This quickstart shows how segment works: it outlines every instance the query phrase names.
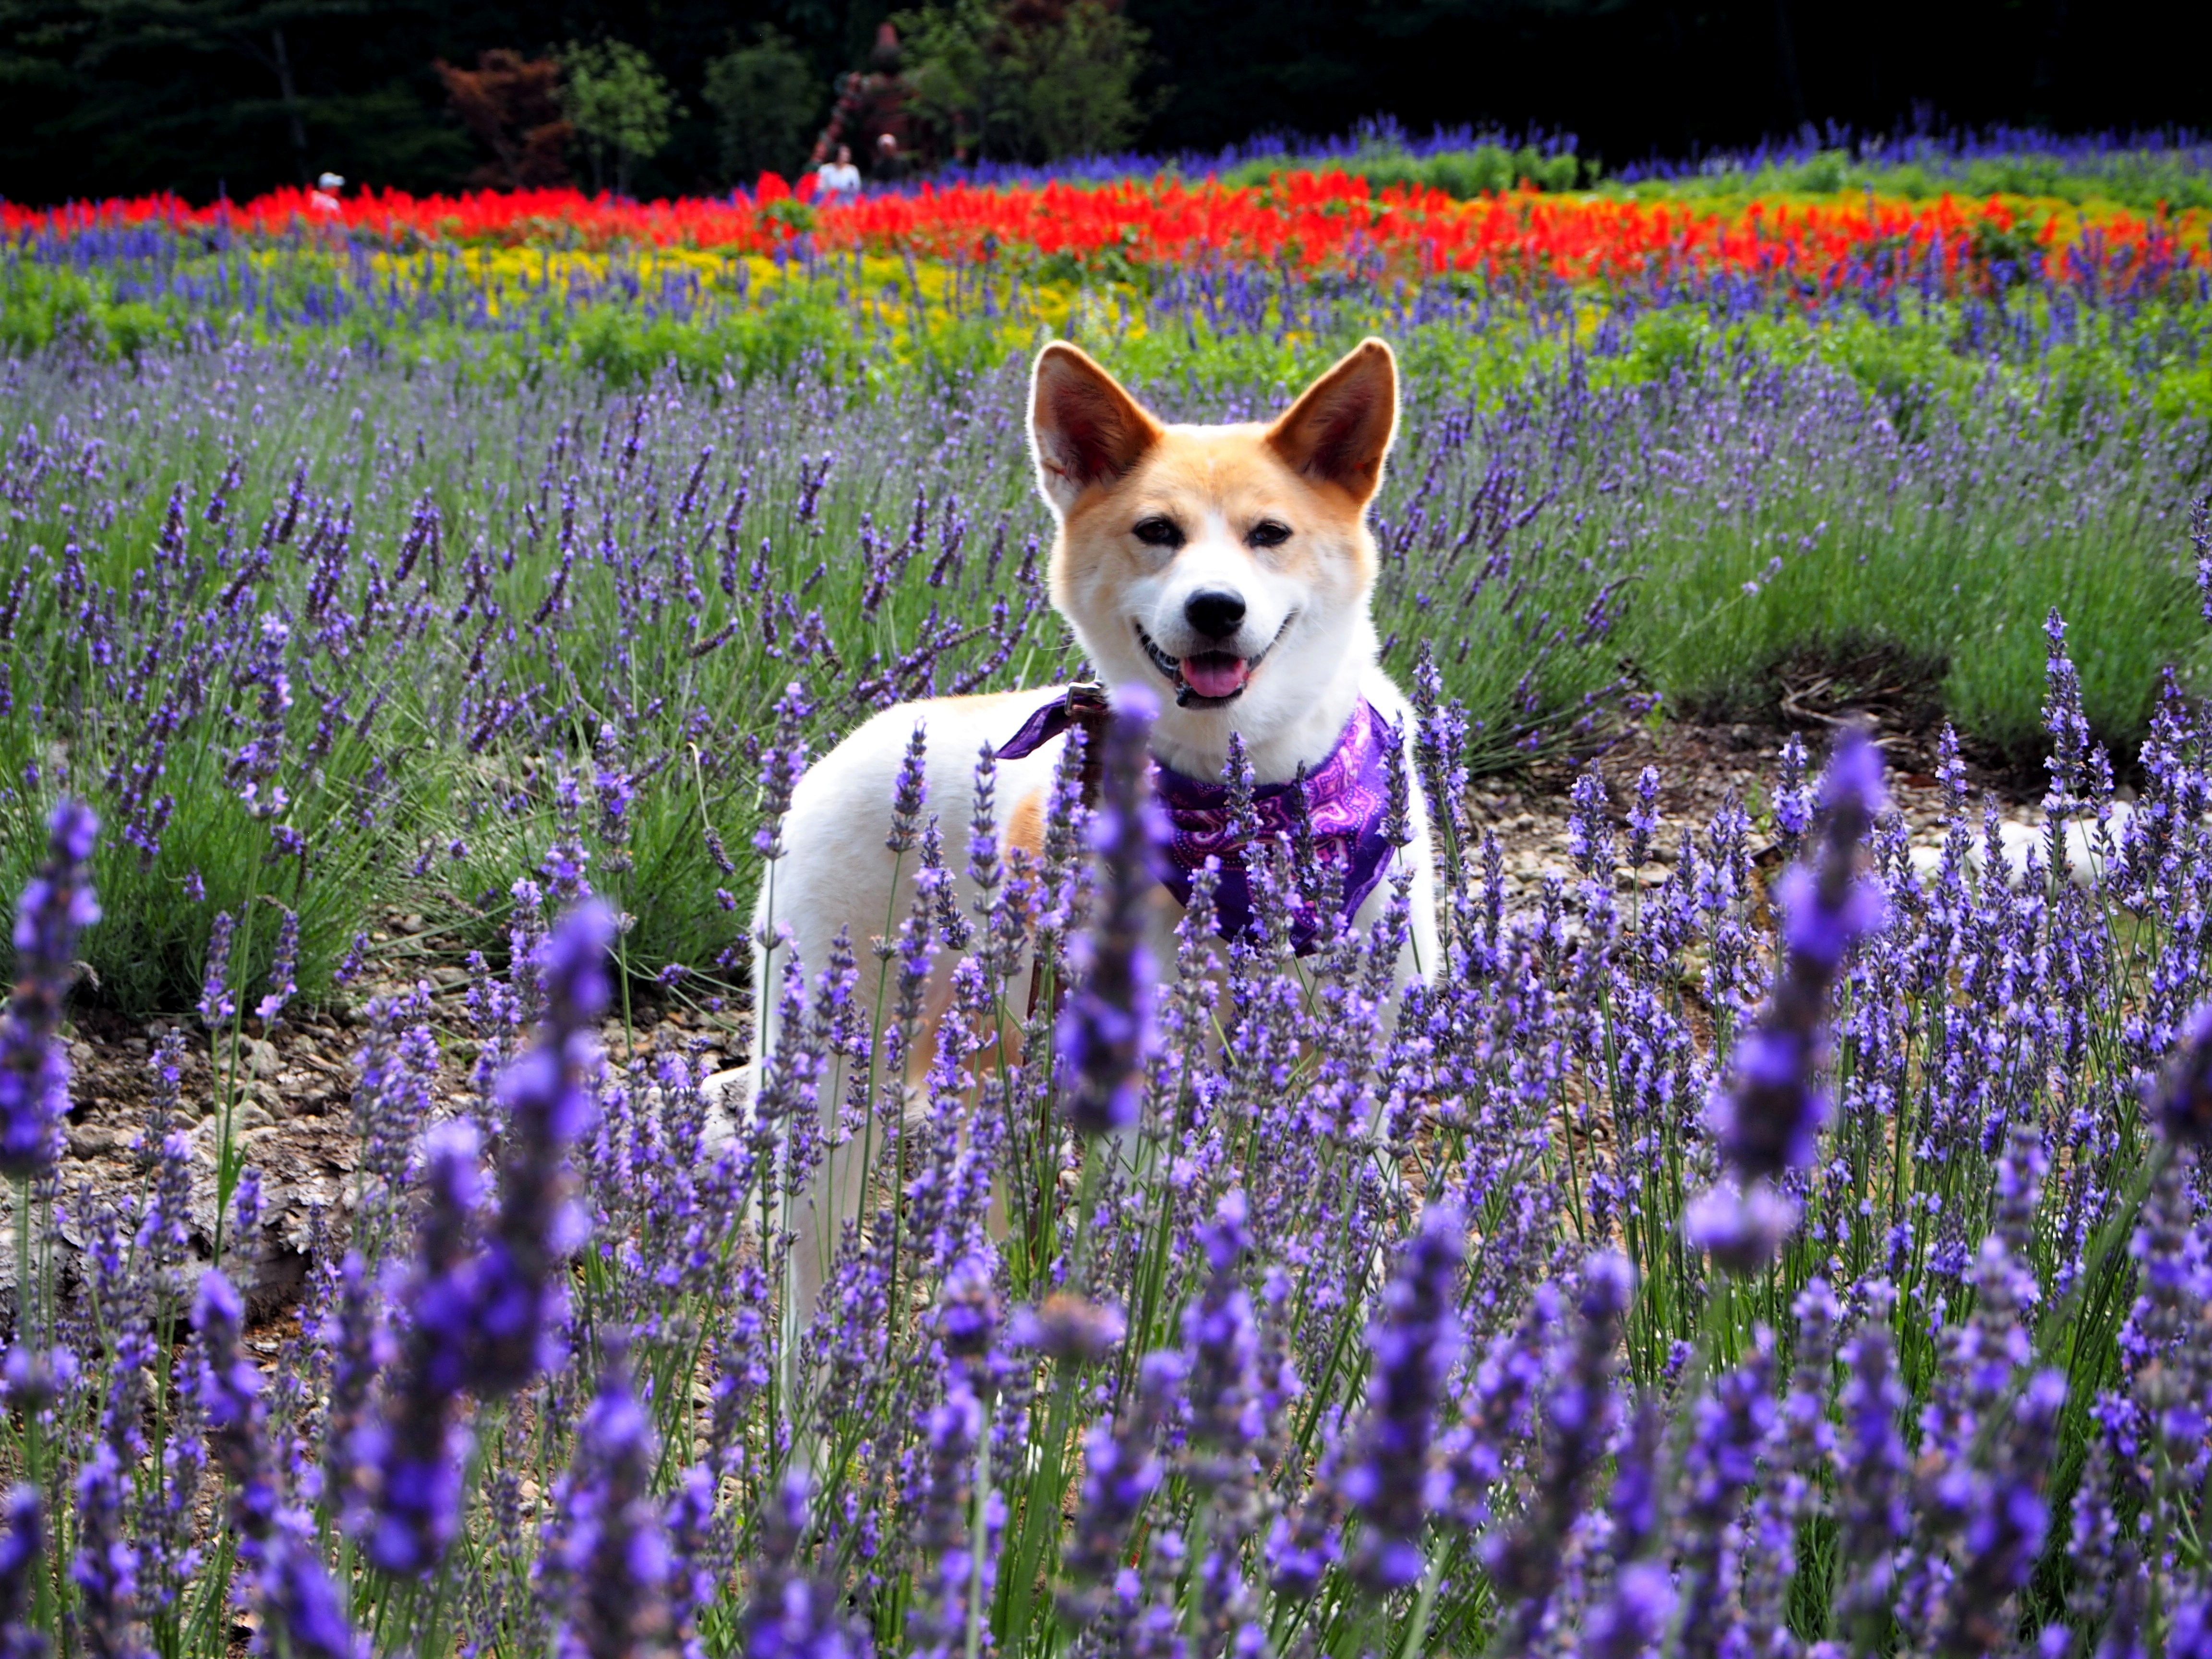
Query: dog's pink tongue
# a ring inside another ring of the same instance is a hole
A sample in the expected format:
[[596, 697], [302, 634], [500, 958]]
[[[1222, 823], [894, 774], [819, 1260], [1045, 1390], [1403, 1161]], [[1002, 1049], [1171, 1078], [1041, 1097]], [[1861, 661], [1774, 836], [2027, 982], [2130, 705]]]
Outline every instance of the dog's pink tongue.
[[1231, 696], [1244, 685], [1249, 677], [1246, 659], [1229, 653], [1208, 653], [1187, 658], [1181, 665], [1183, 680], [1199, 695], [1211, 699]]

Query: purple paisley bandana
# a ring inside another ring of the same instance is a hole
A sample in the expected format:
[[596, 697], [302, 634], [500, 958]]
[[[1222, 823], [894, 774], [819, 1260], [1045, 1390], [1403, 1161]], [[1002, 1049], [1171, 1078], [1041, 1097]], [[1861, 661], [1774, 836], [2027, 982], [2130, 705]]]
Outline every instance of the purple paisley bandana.
[[[1363, 698], [1333, 750], [1304, 780], [1256, 788], [1252, 805], [1259, 837], [1292, 839], [1298, 822], [1291, 792], [1303, 789], [1316, 860], [1342, 874], [1344, 917], [1352, 918], [1385, 874], [1394, 848], [1382, 831], [1389, 799], [1385, 754], [1395, 729]], [[1188, 904], [1194, 876], [1210, 855], [1220, 860], [1220, 878], [1215, 897], [1221, 938], [1232, 940], [1249, 932], [1253, 923], [1252, 898], [1244, 854], [1250, 838], [1239, 836], [1231, 823], [1230, 792], [1224, 785], [1180, 775], [1154, 763], [1155, 788], [1170, 824], [1171, 837], [1153, 858], [1157, 874], [1181, 903]], [[1079, 718], [1066, 697], [1036, 711], [998, 755], [1006, 760], [1026, 756], [1068, 729]], [[1310, 954], [1322, 931], [1322, 918], [1295, 892], [1291, 899], [1292, 945], [1298, 955]]]

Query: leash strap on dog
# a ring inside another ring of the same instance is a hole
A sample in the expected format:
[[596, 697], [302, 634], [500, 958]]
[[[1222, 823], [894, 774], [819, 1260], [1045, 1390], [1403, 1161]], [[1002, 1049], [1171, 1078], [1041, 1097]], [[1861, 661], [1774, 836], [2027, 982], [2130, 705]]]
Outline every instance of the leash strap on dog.
[[1085, 743], [1080, 780], [1083, 805], [1095, 807], [1103, 757], [1097, 739], [1100, 727], [1111, 713], [1107, 688], [1101, 683], [1093, 681], [1072, 684], [1060, 700], [1036, 709], [1007, 743], [994, 751], [998, 760], [1024, 758], [1077, 726], [1085, 729]]
[[[1081, 803], [1086, 810], [1097, 806], [1103, 759], [1101, 729], [1112, 711], [1104, 684], [1091, 681], [1072, 684], [1060, 700], [1044, 706], [1029, 718], [1005, 746], [994, 751], [999, 759], [1018, 759], [1031, 754], [1073, 728], [1081, 727], [1085, 739], [1079, 779]], [[1033, 972], [1025, 1018], [1035, 1018], [1041, 980]], [[1056, 979], [1053, 1010], [1055, 1020], [1068, 990], [1065, 981]]]

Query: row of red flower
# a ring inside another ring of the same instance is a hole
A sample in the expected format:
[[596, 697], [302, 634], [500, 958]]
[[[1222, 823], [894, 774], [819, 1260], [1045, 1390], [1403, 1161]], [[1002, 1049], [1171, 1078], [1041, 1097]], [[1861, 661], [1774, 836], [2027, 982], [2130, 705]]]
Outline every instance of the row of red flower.
[[147, 223], [272, 235], [323, 222], [373, 237], [520, 244], [684, 246], [765, 254], [808, 234], [819, 248], [985, 259], [1010, 248], [1084, 258], [1110, 252], [1142, 264], [1231, 258], [1340, 270], [1369, 260], [1410, 275], [1522, 269], [1576, 281], [1715, 270], [1825, 281], [1882, 259], [1957, 276], [1998, 257], [2033, 263], [2090, 237], [2100, 268], [2118, 276], [2138, 268], [2201, 269], [2208, 264], [2202, 224], [2118, 210], [2089, 216], [2058, 205], [1872, 198], [1803, 203], [1756, 202], [1735, 211], [1609, 198], [1515, 193], [1466, 203], [1419, 186], [1371, 190], [1364, 179], [1336, 171], [1284, 174], [1261, 187], [1167, 177], [1104, 185], [981, 188], [958, 184], [831, 203], [815, 202], [811, 177], [796, 191], [774, 173], [729, 197], [641, 203], [565, 190], [425, 196], [372, 191], [337, 203], [285, 189], [246, 202], [195, 208], [170, 195], [32, 210], [0, 203], [0, 227], [12, 238]]

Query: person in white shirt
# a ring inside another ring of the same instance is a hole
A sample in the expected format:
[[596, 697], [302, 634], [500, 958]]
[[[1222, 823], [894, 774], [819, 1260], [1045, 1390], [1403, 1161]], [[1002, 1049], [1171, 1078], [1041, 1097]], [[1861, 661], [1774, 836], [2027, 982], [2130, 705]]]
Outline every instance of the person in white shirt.
[[315, 188], [309, 195], [309, 206], [315, 213], [332, 217], [336, 216], [342, 211], [338, 194], [345, 185], [345, 179], [333, 172], [325, 172], [319, 176]]
[[834, 161], [823, 163], [817, 171], [817, 185], [820, 192], [824, 198], [857, 196], [860, 187], [860, 174], [853, 161], [849, 147], [840, 145]]

